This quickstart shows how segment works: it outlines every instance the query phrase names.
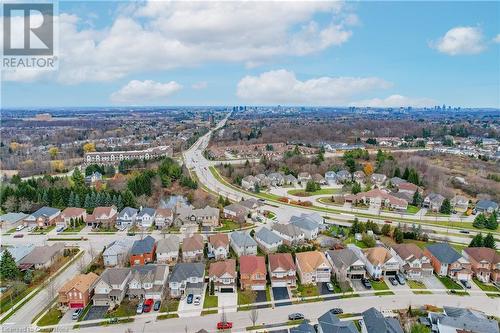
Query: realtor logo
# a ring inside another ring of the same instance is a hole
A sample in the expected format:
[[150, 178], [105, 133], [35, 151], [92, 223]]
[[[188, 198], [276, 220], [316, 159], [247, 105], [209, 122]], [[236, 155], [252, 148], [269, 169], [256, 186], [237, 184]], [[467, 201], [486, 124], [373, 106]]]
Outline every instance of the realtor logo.
[[[9, 4], [3, 4], [3, 33], [4, 37], [3, 46], [3, 52], [4, 56], [54, 56], [54, 5], [50, 3], [11, 3]], [[16, 20], [16, 26], [13, 25]]]

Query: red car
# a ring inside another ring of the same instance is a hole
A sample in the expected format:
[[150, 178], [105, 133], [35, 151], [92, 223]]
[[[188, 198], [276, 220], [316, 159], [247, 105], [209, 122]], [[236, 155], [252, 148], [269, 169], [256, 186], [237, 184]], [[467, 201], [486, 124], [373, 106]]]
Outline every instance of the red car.
[[148, 299], [144, 301], [143, 308], [143, 312], [150, 312], [154, 303], [154, 300], [152, 299]]
[[222, 330], [227, 329], [231, 329], [233, 325], [233, 323], [231, 322], [220, 322], [218, 323], [217, 324], [217, 329]]

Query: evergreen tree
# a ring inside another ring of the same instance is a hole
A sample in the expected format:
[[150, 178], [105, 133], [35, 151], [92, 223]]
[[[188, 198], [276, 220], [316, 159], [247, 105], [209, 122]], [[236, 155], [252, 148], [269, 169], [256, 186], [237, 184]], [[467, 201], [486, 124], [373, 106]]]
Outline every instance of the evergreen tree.
[[122, 196], [123, 202], [123, 206], [126, 207], [136, 207], [137, 205], [136, 203], [134, 194], [129, 190], [126, 190], [123, 194], [123, 198]]
[[472, 239], [468, 247], [481, 247], [483, 246], [484, 242], [483, 238], [482, 233], [477, 233]]
[[486, 228], [491, 230], [495, 230], [498, 228], [497, 213], [495, 212], [493, 212], [487, 220], [486, 219], [485, 226]]
[[401, 178], [401, 171], [399, 167], [395, 167], [397, 168], [395, 169], [393, 177], [397, 177]]
[[417, 206], [415, 207], [420, 207], [423, 201], [423, 199], [419, 191], [418, 190], [416, 190], [413, 196], [412, 205]]
[[72, 190], [71, 192], [68, 199], [68, 205], [66, 206], [71, 207], [75, 207], [75, 194]]
[[228, 197], [226, 197], [224, 202], [224, 206], [227, 206], [231, 204], [231, 202]]
[[119, 211], [121, 211], [122, 210], [124, 206], [123, 202], [122, 197], [121, 195], [118, 195], [117, 202], [116, 206]]
[[449, 199], [447, 198], [445, 198], [440, 208], [440, 212], [443, 214], [451, 214], [451, 209], [452, 211], [451, 204], [451, 203]]
[[361, 186], [358, 182], [354, 182], [354, 184], [352, 186], [351, 193], [353, 194], [357, 194], [361, 192]]
[[492, 234], [490, 233], [489, 232], [485, 238], [484, 236], [483, 242], [483, 246], [488, 248], [495, 249], [496, 249], [496, 242]]
[[85, 209], [90, 210], [92, 207], [92, 201], [91, 196], [87, 193], [85, 197], [84, 203], [84, 207]]
[[404, 239], [404, 235], [399, 226], [394, 230], [393, 235], [394, 239], [398, 244], [403, 243]]
[[71, 177], [72, 181], [73, 180], [75, 188], [80, 188], [84, 187], [85, 183], [85, 181], [84, 177], [80, 171], [79, 168], [75, 168]]
[[482, 213], [480, 214], [478, 214], [475, 218], [473, 224], [474, 227], [477, 228], [481, 229], [485, 227], [486, 225], [487, 220], [484, 214]]
[[77, 193], [75, 196], [74, 202], [74, 206], [80, 208], [82, 207], [80, 199], [80, 197]]
[[0, 260], [0, 279], [3, 280], [13, 280], [20, 276], [20, 271], [16, 264], [16, 263], [13, 257], [9, 251], [5, 250], [3, 253], [2, 257]]
[[403, 174], [402, 179], [408, 180], [409, 176], [409, 172], [410, 174], [408, 167], [406, 167]]

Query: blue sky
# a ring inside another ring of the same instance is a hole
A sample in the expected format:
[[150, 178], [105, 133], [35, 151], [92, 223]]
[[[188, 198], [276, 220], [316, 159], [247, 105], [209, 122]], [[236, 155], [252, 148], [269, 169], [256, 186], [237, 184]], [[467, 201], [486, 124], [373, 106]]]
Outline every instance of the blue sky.
[[43, 106], [153, 105], [193, 105], [274, 104], [291, 105], [428, 106], [436, 104], [470, 107], [500, 107], [500, 2], [349, 2], [345, 3], [295, 2], [290, 4], [248, 3], [177, 3], [71, 2], [59, 2], [60, 52], [59, 71], [50, 73], [2, 73], [2, 107]]

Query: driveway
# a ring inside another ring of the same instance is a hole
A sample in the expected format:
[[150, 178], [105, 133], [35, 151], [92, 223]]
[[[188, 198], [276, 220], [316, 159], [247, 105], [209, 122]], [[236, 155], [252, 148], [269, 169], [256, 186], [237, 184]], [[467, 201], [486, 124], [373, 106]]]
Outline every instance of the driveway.
[[69, 309], [69, 310], [65, 312], [63, 316], [59, 322], [59, 324], [67, 324], [73, 322], [73, 321], [72, 317], [75, 310], [71, 309]]
[[204, 284], [203, 288], [203, 292], [201, 296], [201, 300], [199, 305], [195, 305], [194, 302], [194, 298], [199, 295], [193, 295], [193, 301], [191, 304], [187, 304], [187, 295], [185, 295], [185, 297], [180, 300], [178, 311], [179, 317], [196, 317], [200, 316], [203, 309], [204, 300], [206, 289], [206, 284]]
[[[255, 301], [256, 303], [263, 302], [267, 302], [266, 291], [264, 290], [259, 290], [257, 291], [256, 292], [256, 297]], [[257, 308], [266, 308], [270, 306], [265, 304], [263, 305], [258, 305]]]
[[235, 293], [215, 293], [218, 297], [218, 308], [219, 306], [218, 312], [221, 313], [223, 308], [225, 312], [236, 312], [237, 310], [237, 292], [233, 292]]
[[[273, 299], [276, 301], [289, 300], [290, 298], [289, 294], [288, 289], [287, 287], [273, 287], [272, 289]], [[282, 302], [274, 304], [277, 306], [283, 306], [290, 305], [293, 303], [289, 302]]]
[[[422, 281], [426, 286], [429, 289], [447, 289], [435, 275], [432, 275], [428, 277], [424, 277]], [[447, 293], [445, 291], [441, 292], [434, 292], [433, 290], [433, 293], [443, 294]]]
[[405, 290], [411, 293], [411, 289], [405, 281], [405, 283], [404, 285], [400, 285], [399, 283], [395, 286], [393, 286], [391, 282], [390, 282], [387, 277], [386, 283], [389, 288], [389, 289], [394, 290], [400, 291]]
[[368, 292], [374, 290], [372, 289], [369, 290], [365, 288], [361, 282], [361, 280], [351, 280], [351, 284], [354, 291], [358, 291], [367, 292], [359, 294], [361, 297], [372, 296], [375, 294], [372, 292]]
[[104, 318], [104, 317], [107, 312], [109, 307], [107, 306], [91, 306], [89, 310], [83, 319], [83, 321], [90, 320], [100, 319]]

